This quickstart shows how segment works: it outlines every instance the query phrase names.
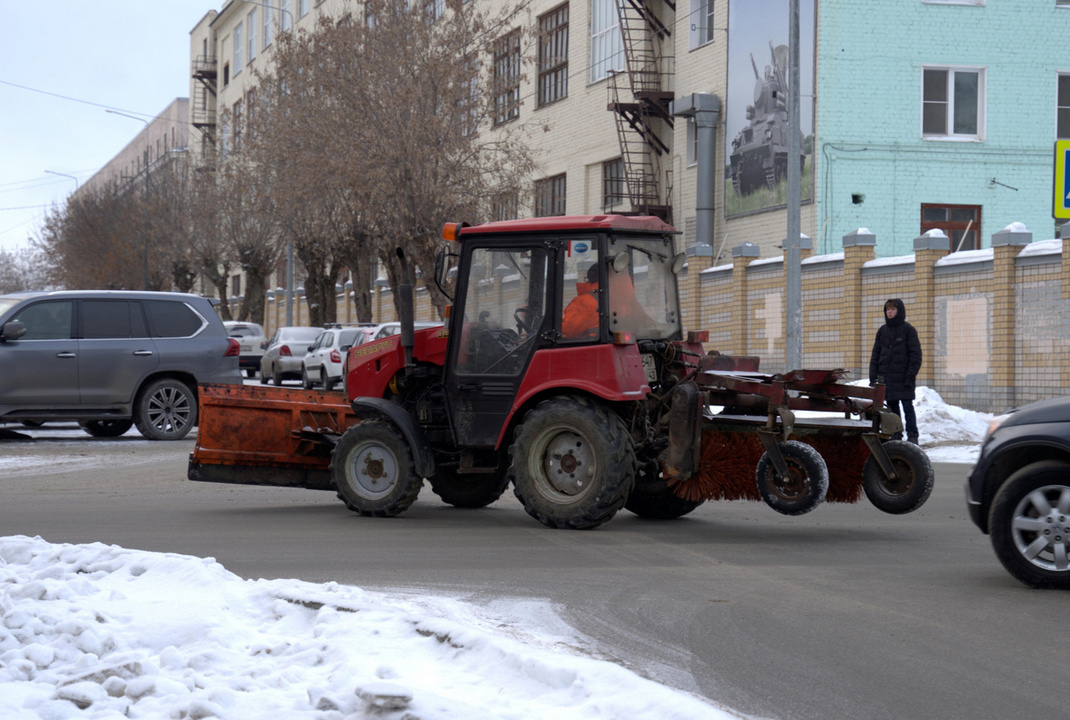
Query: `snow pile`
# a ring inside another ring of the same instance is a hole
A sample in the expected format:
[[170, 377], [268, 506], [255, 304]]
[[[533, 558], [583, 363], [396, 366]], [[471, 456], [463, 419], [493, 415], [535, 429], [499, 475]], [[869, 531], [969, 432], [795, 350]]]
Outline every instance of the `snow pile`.
[[923, 386], [916, 389], [914, 405], [918, 423], [920, 444], [925, 448], [954, 445], [979, 445], [994, 415], [990, 413], [977, 412], [946, 404], [936, 390]]
[[[319, 585], [291, 580], [243, 580], [211, 559], [127, 550], [107, 545], [53, 545], [39, 538], [0, 537], [0, 716], [6, 720], [95, 718], [344, 719], [451, 720], [565, 718], [691, 720], [735, 717], [694, 697], [641, 678], [611, 663], [580, 656], [576, 647], [539, 629], [525, 630], [519, 614], [486, 618], [459, 600], [426, 597], [407, 599], [330, 583]], [[512, 609], [528, 614], [533, 603], [525, 601]], [[534, 613], [540, 626], [548, 614], [545, 606]]]

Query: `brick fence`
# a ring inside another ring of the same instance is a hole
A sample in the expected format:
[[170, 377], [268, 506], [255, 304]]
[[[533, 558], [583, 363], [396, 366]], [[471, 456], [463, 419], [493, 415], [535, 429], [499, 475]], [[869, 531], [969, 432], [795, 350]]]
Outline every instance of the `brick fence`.
[[[803, 309], [803, 365], [807, 368], [846, 368], [859, 380], [868, 377], [868, 361], [876, 331], [884, 321], [883, 302], [892, 297], [901, 298], [921, 341], [924, 359], [917, 383], [934, 388], [948, 403], [979, 411], [998, 412], [1010, 406], [1070, 393], [1070, 240], [1058, 239], [1033, 242], [1031, 233], [1017, 223], [992, 236], [991, 248], [951, 253], [949, 239], [938, 231], [914, 239], [914, 255], [875, 259], [876, 236], [862, 229], [843, 237], [843, 253], [815, 256], [803, 237], [802, 287]], [[709, 330], [708, 350], [759, 356], [764, 372], [785, 372], [785, 269], [783, 257], [761, 258], [757, 246], [747, 242], [732, 249], [732, 263], [711, 267], [709, 257], [692, 257], [681, 276], [680, 293], [685, 329]], [[397, 320], [390, 289], [382, 283], [373, 288], [372, 300], [376, 322]], [[285, 295], [280, 291], [267, 294], [266, 333], [285, 322]], [[417, 320], [438, 320], [425, 289], [419, 286], [414, 291]], [[338, 297], [338, 322], [356, 322], [350, 287]], [[294, 325], [308, 324], [308, 317], [303, 296], [294, 297]], [[1060, 235], [1070, 239], [1070, 223]]]

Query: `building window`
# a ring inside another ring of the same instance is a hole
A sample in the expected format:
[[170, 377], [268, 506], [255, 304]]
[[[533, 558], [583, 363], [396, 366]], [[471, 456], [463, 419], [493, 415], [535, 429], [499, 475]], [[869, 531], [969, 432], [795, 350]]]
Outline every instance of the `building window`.
[[243, 25], [239, 22], [235, 27], [233, 35], [234, 54], [233, 59], [234, 68], [233, 72], [236, 77], [240, 73], [242, 68], [243, 48]]
[[289, 8], [292, 8], [291, 0], [280, 0], [280, 29], [283, 31], [287, 31], [291, 28], [293, 18]]
[[937, 228], [950, 238], [951, 251], [980, 249], [979, 241], [981, 225], [981, 206], [967, 205], [921, 204], [921, 234]]
[[713, 41], [714, 27], [714, 0], [690, 0], [690, 49], [694, 49]]
[[520, 67], [520, 32], [519, 27], [499, 39], [493, 46], [493, 95], [494, 99], [493, 124], [498, 125], [519, 116]]
[[309, 4], [308, 0], [298, 0], [298, 17], [302, 18], [308, 13], [309, 9]]
[[518, 194], [513, 192], [499, 194], [492, 199], [491, 216], [491, 221], [501, 221], [517, 219], [518, 215]]
[[566, 97], [568, 93], [568, 34], [569, 6], [565, 4], [539, 17], [538, 82], [538, 106], [546, 105]]
[[257, 10], [253, 9], [248, 13], [246, 25], [248, 30], [247, 34], [248, 40], [248, 57], [247, 62], [250, 63], [255, 59], [257, 51], [257, 31], [258, 27], [257, 20]]
[[444, 0], [425, 0], [424, 6], [427, 20], [432, 23], [438, 20], [444, 14]]
[[[1057, 139], [1070, 139], [1070, 74], [1059, 74], [1057, 80]], [[1070, 5], [1070, 0], [1067, 0], [1069, 7]]]
[[[230, 77], [230, 63], [228, 62], [224, 64], [223, 73], [223, 86], [226, 87], [229, 85]], [[207, 95], [203, 96], [207, 98]]]
[[273, 25], [275, 12], [274, 8], [275, 4], [275, 0], [266, 0], [265, 4], [268, 6], [263, 14], [262, 35], [262, 50], [270, 46], [273, 40]]
[[590, 47], [590, 82], [594, 83], [606, 78], [613, 72], [624, 70], [624, 62], [623, 43], [617, 6], [625, 0], [591, 0], [590, 13], [591, 42]]
[[625, 187], [624, 166], [622, 158], [617, 158], [602, 164], [603, 209], [607, 210], [611, 208], [625, 200]]
[[561, 174], [556, 176], [535, 182], [535, 216], [540, 217], [565, 215], [566, 206], [566, 174]]
[[233, 135], [233, 140], [232, 149], [237, 152], [240, 148], [243, 127], [242, 116], [243, 109], [241, 99], [234, 102], [232, 113]]
[[976, 68], [963, 69], [945, 68], [923, 68], [922, 136], [929, 139], [983, 139], [984, 111], [984, 70]]
[[240, 273], [235, 275], [231, 276], [231, 297], [236, 298], [241, 296], [241, 277]]

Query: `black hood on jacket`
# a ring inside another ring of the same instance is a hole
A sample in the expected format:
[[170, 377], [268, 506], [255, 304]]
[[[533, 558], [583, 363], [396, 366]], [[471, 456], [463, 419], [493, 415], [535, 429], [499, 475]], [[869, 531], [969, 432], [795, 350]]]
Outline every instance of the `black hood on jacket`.
[[903, 324], [906, 320], [906, 314], [905, 307], [901, 299], [895, 298], [887, 300], [882, 308], [882, 313], [886, 313], [884, 309], [889, 303], [893, 303], [897, 309], [896, 317], [890, 319], [885, 315], [885, 321], [887, 325], [897, 326]]

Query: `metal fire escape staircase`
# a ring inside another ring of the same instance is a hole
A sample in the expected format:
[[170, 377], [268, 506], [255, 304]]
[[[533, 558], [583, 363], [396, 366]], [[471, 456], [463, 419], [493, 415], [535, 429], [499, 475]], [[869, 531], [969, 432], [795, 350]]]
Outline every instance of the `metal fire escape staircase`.
[[671, 192], [671, 170], [667, 170], [662, 178], [661, 159], [671, 157], [671, 147], [663, 138], [663, 133], [671, 134], [674, 120], [669, 108], [673, 95], [672, 87], [673, 61], [670, 29], [658, 16], [656, 9], [666, 7], [675, 12], [675, 3], [670, 0], [618, 0], [617, 4], [627, 72], [614, 74], [609, 85], [610, 98], [608, 109], [614, 112], [628, 194], [633, 213], [658, 216], [672, 223]]
[[192, 72], [192, 78], [198, 81], [194, 87], [194, 96], [191, 100], [191, 124], [198, 129], [210, 145], [214, 147], [216, 132], [217, 67], [218, 63], [214, 57], [198, 56], [193, 63]]

